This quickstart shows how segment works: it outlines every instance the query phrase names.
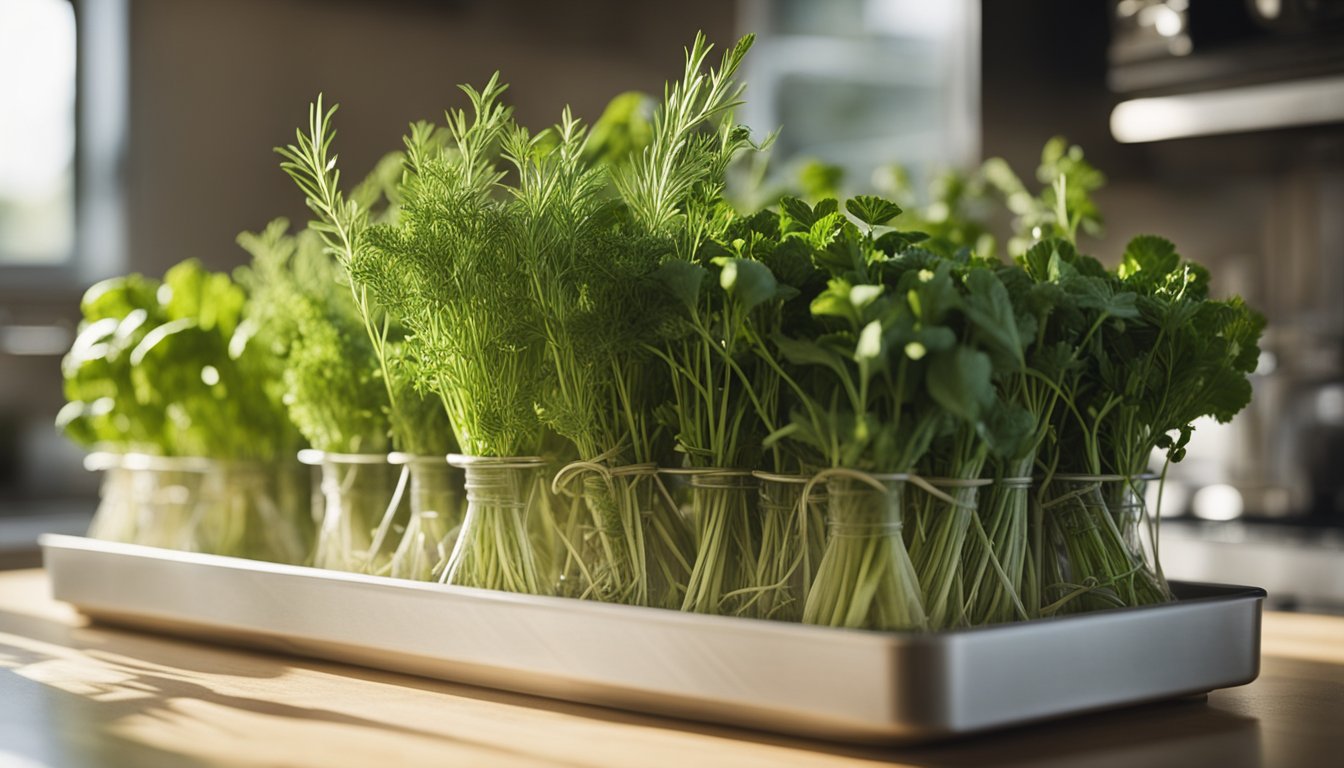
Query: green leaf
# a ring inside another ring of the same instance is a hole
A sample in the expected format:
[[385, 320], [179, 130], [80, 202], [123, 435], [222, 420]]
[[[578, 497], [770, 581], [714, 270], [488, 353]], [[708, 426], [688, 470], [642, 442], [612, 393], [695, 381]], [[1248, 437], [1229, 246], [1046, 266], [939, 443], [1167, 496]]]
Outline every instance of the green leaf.
[[1023, 342], [1018, 332], [1016, 315], [1007, 291], [996, 275], [985, 269], [974, 269], [966, 276], [966, 284], [969, 292], [964, 310], [968, 318], [974, 325], [980, 337], [990, 344], [996, 353], [1020, 362], [1022, 358]]
[[1132, 239], [1127, 245], [1117, 272], [1122, 279], [1131, 279], [1136, 277], [1145, 285], [1154, 285], [1159, 283], [1179, 267], [1180, 258], [1173, 243], [1161, 237], [1150, 235], [1141, 235]]
[[874, 247], [878, 250], [889, 255], [896, 255], [917, 244], [928, 240], [929, 236], [922, 232], [911, 232], [889, 231], [877, 238], [874, 242]]
[[843, 215], [837, 212], [833, 212], [818, 218], [811, 226], [808, 233], [808, 241], [815, 249], [825, 249], [835, 242], [842, 231], [846, 221]]
[[953, 330], [945, 326], [926, 326], [917, 329], [910, 335], [911, 339], [921, 345], [930, 352], [941, 352], [951, 349], [957, 342], [956, 335]]
[[998, 403], [995, 407], [990, 409], [978, 431], [981, 436], [994, 454], [1007, 459], [1016, 459], [1024, 457], [1032, 445], [1036, 427], [1036, 417], [1028, 410], [1020, 405]]
[[82, 298], [80, 307], [85, 321], [94, 321], [109, 318], [121, 318], [136, 309], [157, 310], [157, 291], [160, 284], [158, 280], [147, 278], [137, 274], [132, 274], [100, 281], [88, 289]]
[[931, 325], [943, 323], [947, 313], [960, 308], [963, 304], [962, 298], [952, 280], [948, 264], [942, 263], [934, 270], [912, 270], [901, 278], [902, 285], [908, 286], [907, 299], [911, 308], [920, 322]]
[[833, 279], [827, 287], [813, 299], [810, 305], [810, 311], [814, 317], [838, 317], [846, 319], [857, 326], [858, 320], [858, 314], [854, 307], [850, 294], [852, 289], [847, 282], [839, 279]]
[[1113, 317], [1128, 319], [1138, 317], [1139, 313], [1136, 303], [1136, 294], [1129, 292], [1117, 292], [1108, 280], [1092, 277], [1074, 277], [1065, 283], [1079, 307], [1105, 312]]
[[759, 262], [748, 259], [720, 257], [713, 260], [721, 267], [720, 278], [720, 286], [746, 310], [750, 310], [763, 303], [777, 296], [778, 284], [769, 268]]
[[883, 347], [883, 330], [879, 321], [875, 320], [870, 322], [864, 327], [859, 336], [854, 355], [856, 361], [861, 363], [877, 361], [882, 357]]
[[796, 197], [784, 196], [779, 200], [779, 206], [782, 213], [786, 218], [786, 228], [788, 221], [796, 222], [803, 231], [811, 230], [813, 226], [819, 217], [806, 202]]
[[992, 364], [989, 357], [982, 352], [959, 346], [948, 353], [934, 357], [928, 369], [927, 385], [930, 396], [946, 410], [960, 420], [971, 423], [979, 421], [984, 410], [993, 400], [993, 388], [991, 380]]
[[848, 378], [849, 374], [845, 359], [836, 351], [815, 341], [794, 339], [776, 333], [772, 339], [781, 356], [791, 364], [800, 366], [807, 365], [818, 365], [831, 369], [843, 378]]
[[1051, 280], [1051, 264], [1055, 260], [1057, 251], [1062, 248], [1072, 249], [1072, 245], [1062, 240], [1053, 238], [1038, 242], [1017, 258], [1019, 263], [1032, 279], [1038, 282], [1047, 282]]
[[846, 210], [853, 216], [871, 227], [882, 225], [897, 217], [903, 210], [894, 203], [881, 197], [870, 195], [859, 195], [848, 200], [845, 205]]
[[654, 277], [684, 306], [693, 312], [697, 308], [702, 287], [708, 273], [703, 267], [686, 261], [673, 260], [664, 263], [654, 273]]
[[883, 294], [885, 290], [884, 286], [878, 285], [856, 285], [851, 288], [849, 292], [849, 299], [854, 308], [858, 309], [862, 309], [870, 304]]

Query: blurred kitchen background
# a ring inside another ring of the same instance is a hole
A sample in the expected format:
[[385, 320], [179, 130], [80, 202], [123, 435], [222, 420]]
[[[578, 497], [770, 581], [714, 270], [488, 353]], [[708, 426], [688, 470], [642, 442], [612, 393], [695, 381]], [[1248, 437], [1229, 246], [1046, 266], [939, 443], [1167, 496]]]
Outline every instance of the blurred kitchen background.
[[1081, 145], [1110, 182], [1098, 196], [1107, 231], [1085, 249], [1109, 262], [1135, 233], [1158, 232], [1213, 270], [1218, 294], [1239, 293], [1270, 318], [1252, 406], [1230, 425], [1200, 424], [1187, 460], [1173, 469], [1165, 498], [1162, 555], [1169, 576], [1264, 585], [1277, 605], [1344, 611], [1344, 0], [685, 0], [678, 2], [467, 0], [0, 0], [0, 565], [30, 562], [36, 530], [81, 531], [93, 509], [98, 480], [51, 424], [62, 402], [59, 360], [73, 337], [82, 290], [101, 277], [132, 271], [157, 275], [187, 256], [223, 270], [244, 262], [233, 237], [281, 215], [302, 222], [306, 210], [270, 148], [289, 141], [318, 91], [342, 104], [337, 148], [347, 169], [369, 168], [414, 119], [434, 118], [458, 96], [455, 83], [482, 82], [498, 67], [522, 122], [548, 125], [568, 98], [577, 115], [594, 120], [610, 97], [626, 89], [656, 93], [680, 71], [680, 50], [700, 28], [722, 45], [749, 30], [760, 36], [748, 63], [745, 120], [762, 135], [783, 124], [770, 167], [786, 177], [811, 158], [843, 168], [849, 192], [880, 185], [883, 167], [906, 166], [919, 189], [942, 168], [971, 168], [999, 155], [1030, 180], [1045, 140], [1058, 133]]

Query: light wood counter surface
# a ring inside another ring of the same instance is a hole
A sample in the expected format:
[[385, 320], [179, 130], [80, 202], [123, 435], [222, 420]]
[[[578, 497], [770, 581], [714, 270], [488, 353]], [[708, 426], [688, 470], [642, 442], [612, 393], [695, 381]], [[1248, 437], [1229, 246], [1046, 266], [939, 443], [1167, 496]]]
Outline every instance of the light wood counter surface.
[[607, 710], [299, 658], [266, 654], [87, 624], [83, 616], [49, 598], [49, 584], [41, 570], [0, 573], [0, 767], [65, 766], [385, 766], [738, 766], [1117, 766], [1344, 766], [1344, 618], [1274, 613], [1264, 615], [1262, 676], [1251, 685], [1212, 693], [1206, 700], [1186, 700], [1070, 719], [941, 744], [891, 749], [855, 748]]

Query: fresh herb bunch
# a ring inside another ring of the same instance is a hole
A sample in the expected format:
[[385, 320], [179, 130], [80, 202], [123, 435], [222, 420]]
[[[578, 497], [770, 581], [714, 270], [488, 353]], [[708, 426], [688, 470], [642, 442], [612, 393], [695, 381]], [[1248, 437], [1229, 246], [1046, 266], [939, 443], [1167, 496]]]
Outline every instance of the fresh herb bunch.
[[[907, 533], [907, 542], [924, 591], [925, 605], [932, 627], [945, 628], [967, 624], [966, 587], [962, 575], [966, 546], [984, 545], [986, 535], [976, 510], [988, 460], [1021, 454], [1033, 431], [1033, 414], [1022, 405], [1002, 396], [1001, 381], [1023, 369], [1025, 347], [1033, 329], [1030, 316], [1018, 315], [997, 272], [988, 263], [967, 258], [965, 253], [958, 257], [933, 260], [933, 270], [949, 269], [956, 293], [939, 298], [947, 311], [942, 321], [957, 335], [955, 364], [937, 368], [939, 379], [930, 385], [954, 396], [944, 396], [939, 404], [953, 416], [919, 464], [918, 473], [932, 479], [942, 493], [935, 494], [921, 487], [910, 488]], [[900, 261], [922, 261], [915, 253], [906, 253]], [[1000, 577], [1000, 569], [995, 567], [992, 576]]]
[[425, 386], [420, 377], [423, 367], [415, 358], [419, 354], [412, 343], [409, 348], [403, 341], [407, 331], [371, 294], [368, 285], [355, 278], [355, 264], [369, 228], [377, 223], [394, 220], [398, 211], [399, 181], [405, 159], [403, 153], [390, 153], [380, 160], [371, 174], [355, 186], [347, 198], [340, 190], [340, 171], [330, 150], [336, 134], [330, 125], [337, 106], [324, 111], [321, 95], [310, 107], [308, 133], [296, 131], [296, 143], [275, 150], [285, 159], [281, 166], [304, 193], [306, 203], [318, 218], [308, 228], [319, 236], [327, 254], [342, 268], [341, 282], [348, 288], [350, 300], [338, 303], [351, 304], [364, 331], [385, 390], [386, 414], [391, 426], [391, 444], [398, 450], [415, 455], [439, 456], [456, 448], [446, 418], [436, 416], [438, 410], [426, 403]]
[[544, 357], [521, 257], [508, 243], [512, 217], [509, 204], [496, 193], [504, 172], [497, 167], [499, 147], [511, 125], [510, 110], [499, 102], [505, 88], [495, 77], [480, 91], [463, 86], [473, 109], [449, 112], [446, 130], [418, 122], [407, 137], [404, 174], [398, 189], [401, 200], [397, 222], [376, 224], [364, 230], [349, 262], [354, 281], [410, 331], [408, 342], [419, 360], [427, 386], [444, 404], [461, 449], [475, 456], [520, 456], [540, 453], [543, 433], [536, 411]]
[[[499, 101], [505, 88], [495, 77], [481, 90], [463, 86], [472, 107], [448, 112], [446, 129], [418, 122], [407, 137], [404, 169], [395, 191], [400, 203], [395, 221], [379, 222], [359, 230], [349, 250], [352, 281], [410, 332], [405, 341], [427, 390], [437, 396], [447, 413], [460, 449], [475, 457], [467, 468], [469, 499], [467, 518], [442, 577], [450, 583], [533, 593], [551, 591], [529, 535], [529, 521], [545, 513], [538, 466], [527, 458], [542, 452], [544, 432], [537, 410], [545, 380], [545, 345], [535, 313], [522, 254], [513, 247], [518, 229], [518, 209], [501, 190], [500, 149], [513, 127], [510, 110]], [[330, 137], [329, 112], [313, 127], [309, 142], [324, 148]]]
[[57, 425], [68, 437], [85, 446], [117, 451], [174, 454], [173, 439], [176, 433], [168, 431], [165, 411], [138, 402], [132, 378], [131, 354], [149, 331], [166, 321], [157, 299], [161, 281], [136, 274], [104, 280], [91, 287], [81, 301], [82, 322], [72, 348], [62, 361], [66, 404], [58, 414]]
[[[582, 476], [581, 495], [567, 526], [568, 557], [561, 577], [569, 581], [563, 588], [582, 597], [635, 604], [668, 604], [676, 593], [665, 577], [660, 594], [654, 595], [653, 575], [667, 576], [689, 557], [672, 533], [676, 522], [663, 515], [659, 525], [648, 528], [642, 514], [654, 501], [656, 478], [651, 464], [657, 450], [650, 418], [658, 391], [641, 371], [656, 361], [648, 350], [661, 325], [660, 296], [653, 278], [667, 243], [630, 226], [619, 203], [606, 194], [608, 165], [590, 162], [585, 130], [566, 110], [561, 122], [546, 134], [535, 136], [515, 126], [504, 139], [503, 153], [516, 172], [505, 237], [521, 259], [531, 295], [527, 316], [539, 323], [534, 333], [544, 341], [546, 366], [537, 409], [544, 424], [570, 442], [580, 462], [563, 471], [562, 478]], [[647, 471], [632, 471], [629, 465], [648, 465]]]
[[747, 130], [727, 119], [743, 89], [732, 80], [754, 38], [746, 36], [725, 53], [717, 69], [703, 72], [711, 47], [701, 34], [687, 51], [684, 78], [667, 88], [662, 106], [654, 114], [650, 143], [633, 162], [615, 169], [613, 179], [634, 226], [651, 237], [667, 239], [671, 252], [656, 275], [679, 310], [662, 341], [647, 347], [663, 361], [669, 374], [670, 401], [659, 409], [660, 419], [671, 431], [687, 466], [705, 471], [692, 476], [692, 516], [700, 546], [682, 605], [683, 609], [712, 613], [735, 610], [755, 576], [758, 544], [750, 512], [752, 499], [748, 473], [756, 464], [764, 434], [752, 416], [766, 411], [740, 364], [751, 357], [748, 328], [757, 309], [779, 298], [779, 286], [767, 266], [722, 247], [736, 214], [724, 196], [727, 169], [737, 155], [754, 147]]
[[252, 255], [252, 263], [239, 274], [252, 291], [251, 317], [260, 326], [271, 330], [272, 355], [287, 362], [282, 376], [287, 390], [285, 401], [293, 420], [313, 448], [326, 452], [351, 454], [387, 452], [389, 441], [386, 388], [378, 373], [380, 365], [337, 266], [324, 254], [322, 240], [310, 229], [290, 236], [288, 221], [278, 218], [260, 233], [242, 233], [237, 242]]
[[192, 259], [170, 268], [162, 282], [136, 275], [98, 283], [87, 292], [81, 305], [85, 318], [79, 335], [63, 362], [67, 403], [57, 423], [78, 442], [119, 451], [244, 460], [270, 460], [295, 448], [298, 439], [278, 399], [279, 391], [271, 375], [276, 363], [256, 336], [258, 328], [242, 319], [247, 295], [227, 274], [208, 272]]
[[[785, 378], [798, 403], [789, 420], [769, 437], [771, 442], [788, 438], [815, 452], [829, 469], [829, 506], [832, 534], [804, 607], [803, 621], [820, 624], [914, 628], [927, 625], [918, 582], [900, 534], [901, 498], [896, 476], [913, 470], [949, 417], [943, 409], [924, 406], [935, 397], [952, 396], [928, 385], [947, 364], [935, 362], [954, 353], [955, 335], [940, 322], [946, 306], [939, 300], [952, 291], [950, 270], [909, 270], [899, 275], [886, 270], [895, 253], [922, 238], [884, 227], [901, 212], [892, 202], [873, 197], [858, 197], [845, 204], [850, 220], [832, 199], [811, 207], [797, 200], [787, 199], [782, 207], [789, 218], [811, 235], [815, 261], [831, 275], [826, 287], [810, 303], [820, 331], [811, 338], [773, 337], [774, 354], [795, 365], [815, 369], [806, 389], [789, 376]], [[889, 476], [886, 483], [872, 475]]]
[[[1217, 302], [1207, 298], [1207, 271], [1180, 259], [1170, 242], [1145, 235], [1130, 242], [1118, 270], [1092, 279], [1131, 300], [1125, 322], [1104, 324], [1081, 346], [1082, 364], [1074, 378], [1063, 423], [1059, 424], [1058, 469], [1064, 472], [1117, 480], [1080, 488], [1093, 505], [1109, 508], [1108, 525], [1082, 535], [1059, 534], [1074, 551], [1071, 560], [1098, 564], [1094, 568], [1077, 567], [1087, 578], [1070, 577], [1070, 585], [1098, 587], [1085, 593], [1084, 605], [1133, 605], [1170, 600], [1158, 557], [1156, 523], [1141, 502], [1127, 499], [1143, 496], [1141, 477], [1148, 472], [1155, 449], [1164, 450], [1163, 477], [1168, 463], [1183, 458], [1194, 420], [1208, 415], [1225, 422], [1249, 402], [1251, 391], [1247, 376], [1255, 368], [1264, 320], [1238, 299]], [[1140, 556], [1124, 559], [1118, 540]], [[1082, 544], [1099, 538], [1106, 545], [1084, 550]], [[1145, 533], [1154, 551], [1146, 553], [1139, 546]], [[1076, 262], [1095, 272], [1096, 264], [1079, 257]]]

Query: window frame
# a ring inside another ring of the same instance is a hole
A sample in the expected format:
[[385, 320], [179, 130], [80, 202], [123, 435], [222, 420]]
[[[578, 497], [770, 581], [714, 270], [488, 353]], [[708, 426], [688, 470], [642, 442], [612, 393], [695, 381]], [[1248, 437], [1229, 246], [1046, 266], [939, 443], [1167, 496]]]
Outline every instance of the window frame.
[[69, 0], [74, 9], [76, 29], [76, 67], [74, 185], [74, 247], [56, 264], [0, 263], [0, 299], [78, 292], [92, 282], [119, 273], [126, 265], [125, 162], [129, 108], [129, 0]]

